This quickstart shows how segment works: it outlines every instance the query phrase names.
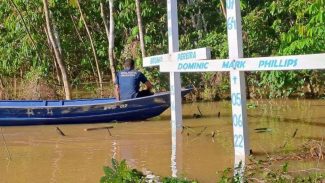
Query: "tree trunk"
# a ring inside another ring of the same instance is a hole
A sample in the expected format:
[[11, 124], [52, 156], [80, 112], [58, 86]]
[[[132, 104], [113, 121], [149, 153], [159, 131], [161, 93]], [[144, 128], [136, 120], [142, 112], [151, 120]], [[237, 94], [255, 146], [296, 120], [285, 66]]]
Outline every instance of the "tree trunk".
[[53, 54], [53, 49], [51, 45], [50, 38], [49, 40], [49, 35], [47, 31], [46, 27], [44, 27], [44, 31], [46, 35], [47, 39], [48, 47], [51, 54], [53, 58], [54, 68], [56, 75], [57, 80], [59, 84], [60, 86], [62, 81], [61, 80], [62, 78], [60, 77], [60, 73], [56, 60], [54, 52]]
[[[112, 41], [113, 43], [109, 42], [111, 41], [110, 36], [110, 32], [108, 24], [107, 15], [104, 7], [104, 3], [102, 1], [100, 2], [101, 16], [102, 18], [104, 23], [106, 35], [107, 35], [107, 39], [109, 46], [108, 53], [108, 57], [110, 64], [110, 69], [112, 77], [113, 84], [114, 84], [116, 79], [115, 74], [115, 69], [113, 57], [113, 51], [114, 50], [110, 51], [113, 47], [110, 47], [111, 44], [114, 44], [114, 40], [113, 38]], [[114, 30], [114, 21], [112, 26], [110, 27], [113, 29], [112, 33]], [[110, 17], [111, 19], [110, 23], [111, 22], [113, 21], [113, 16], [112, 18]]]
[[[74, 19], [72, 15], [70, 15], [70, 17], [72, 21], [74, 28], [75, 29], [78, 36], [78, 37], [82, 43], [85, 48], [87, 48], [87, 47], [78, 30]], [[93, 73], [96, 78], [96, 75], [97, 77], [96, 72], [94, 68], [93, 64], [91, 60], [89, 60], [89, 62], [91, 66]]]
[[225, 0], [220, 0], [221, 8], [223, 14], [225, 18], [226, 20], [227, 18], [227, 16], [225, 7], [226, 5], [225, 4]]
[[53, 31], [51, 27], [51, 25], [48, 7], [48, 0], [43, 0], [46, 23], [47, 30], [51, 44], [53, 48], [54, 53], [61, 72], [63, 84], [64, 85], [65, 97], [68, 100], [72, 99], [71, 98], [70, 86], [69, 83], [66, 70], [61, 53], [60, 54], [58, 45], [55, 40]]
[[110, 10], [109, 17], [110, 24], [109, 41], [109, 55], [110, 67], [112, 74], [112, 78], [113, 84], [115, 84], [116, 78], [114, 64], [114, 55], [113, 51], [114, 45], [114, 19], [113, 15], [114, 5], [114, 0], [109, 0], [109, 12]]
[[54, 21], [51, 22], [51, 23], [53, 31], [53, 33], [55, 40], [56, 43], [60, 54], [62, 57], [62, 52], [61, 43], [59, 38], [59, 34], [57, 30], [57, 27], [54, 20], [53, 19], [53, 16], [51, 11], [49, 11], [50, 20], [52, 20]]
[[146, 55], [145, 49], [144, 38], [143, 27], [141, 13], [140, 0], [135, 0], [136, 6], [136, 11], [138, 24], [139, 32], [140, 45], [141, 49], [142, 57], [143, 59]]
[[5, 88], [2, 80], [2, 77], [0, 77], [0, 90]]
[[57, 62], [56, 64], [55, 54], [53, 53], [53, 49], [51, 45], [51, 43], [48, 32], [47, 33], [46, 27], [44, 27], [44, 31], [46, 35], [47, 41], [47, 43], [49, 47], [49, 51], [50, 51], [53, 58], [54, 68], [56, 74], [56, 78], [59, 84], [60, 86], [62, 81], [60, 80], [62, 79], [60, 75], [60, 71], [59, 70]]
[[97, 57], [96, 50], [94, 44], [94, 42], [91, 36], [91, 34], [88, 27], [82, 11], [79, 0], [75, 1], [77, 2], [78, 7], [81, 17], [82, 20], [85, 26], [87, 34], [89, 38], [91, 45], [91, 49], [92, 47], [93, 54], [95, 61], [97, 72], [99, 84], [101, 93], [101, 98], [103, 95], [103, 83], [101, 74], [99, 66], [98, 58]]
[[5, 87], [2, 80], [2, 76], [0, 75], [1, 76], [0, 79], [0, 98], [1, 100], [5, 99], [4, 94], [5, 96], [5, 89], [4, 91]]

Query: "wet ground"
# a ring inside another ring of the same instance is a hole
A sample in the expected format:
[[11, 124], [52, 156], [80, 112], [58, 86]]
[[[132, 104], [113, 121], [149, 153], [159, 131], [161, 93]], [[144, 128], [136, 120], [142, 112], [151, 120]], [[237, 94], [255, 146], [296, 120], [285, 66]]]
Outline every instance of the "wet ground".
[[[31, 182], [35, 183], [54, 182], [82, 182], [86, 183], [99, 181], [103, 173], [102, 167], [110, 164], [111, 158], [126, 159], [130, 166], [139, 170], [149, 170], [160, 176], [168, 176], [172, 175], [171, 160], [171, 146], [170, 111], [167, 111], [160, 116], [147, 121], [122, 123], [44, 126], [2, 127], [2, 134], [0, 140], [0, 183], [20, 183]], [[212, 102], [184, 104], [183, 108], [184, 120], [183, 125], [187, 127], [182, 133], [183, 137], [182, 150], [177, 156], [177, 166], [179, 174], [203, 182], [215, 182], [218, 176], [217, 172], [233, 166], [233, 143], [231, 115], [231, 106], [230, 101], [224, 102]], [[322, 140], [325, 136], [325, 100], [276, 100], [268, 101], [248, 101], [248, 123], [250, 146], [256, 158], [262, 158], [269, 154], [273, 154], [294, 151], [302, 144], [309, 139]], [[298, 170], [317, 166], [317, 162], [299, 162], [294, 162], [294, 168]], [[100, 127], [114, 125], [111, 134], [106, 130], [85, 131], [86, 128]], [[64, 132], [66, 136], [62, 136], [56, 131], [57, 126]], [[193, 114], [203, 115], [199, 118], [194, 118]], [[321, 166], [325, 166], [325, 161], [320, 161]], [[267, 130], [255, 130], [260, 127]]]

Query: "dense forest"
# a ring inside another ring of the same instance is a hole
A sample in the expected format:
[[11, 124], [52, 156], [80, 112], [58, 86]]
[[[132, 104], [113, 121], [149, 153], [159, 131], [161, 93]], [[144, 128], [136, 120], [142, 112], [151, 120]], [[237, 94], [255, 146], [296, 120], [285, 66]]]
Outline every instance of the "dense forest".
[[[159, 68], [142, 68], [142, 57], [152, 55], [168, 53], [167, 17], [166, 0], [94, 0], [90, 1], [72, 0], [1, 0], [0, 5], [0, 99], [34, 99], [92, 97], [103, 97], [112, 96], [113, 84], [115, 69], [120, 71], [124, 58], [132, 58], [136, 60], [136, 67], [145, 73], [148, 78], [154, 83], [155, 91], [168, 90], [168, 75], [159, 72]], [[298, 54], [305, 54], [325, 52], [325, 0], [241, 0], [244, 49], [245, 57]], [[228, 58], [225, 0], [178, 0], [179, 18], [180, 50], [210, 47], [212, 51], [212, 58]], [[291, 71], [247, 72], [248, 96], [252, 98], [268, 98], [301, 97], [324, 98], [325, 84], [325, 72], [321, 70], [306, 70], [304, 71]], [[230, 88], [229, 73], [214, 73], [182, 74], [182, 86], [193, 85], [195, 89], [195, 98], [207, 100], [229, 98]], [[80, 91], [87, 91], [87, 95], [76, 95]]]

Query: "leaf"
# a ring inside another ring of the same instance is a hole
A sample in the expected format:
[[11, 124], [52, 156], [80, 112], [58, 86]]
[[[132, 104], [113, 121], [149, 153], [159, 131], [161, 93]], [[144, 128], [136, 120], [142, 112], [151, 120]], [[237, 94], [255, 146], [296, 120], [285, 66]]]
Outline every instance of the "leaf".
[[132, 31], [132, 36], [135, 37], [139, 34], [139, 27], [137, 26], [133, 28]]
[[77, 1], [79, 0], [68, 0], [68, 4], [71, 6], [76, 8], [77, 6], [78, 8], [78, 2]]
[[109, 176], [108, 177], [112, 176], [114, 172], [110, 167], [105, 166], [104, 165], [103, 170], [105, 174], [105, 176]]

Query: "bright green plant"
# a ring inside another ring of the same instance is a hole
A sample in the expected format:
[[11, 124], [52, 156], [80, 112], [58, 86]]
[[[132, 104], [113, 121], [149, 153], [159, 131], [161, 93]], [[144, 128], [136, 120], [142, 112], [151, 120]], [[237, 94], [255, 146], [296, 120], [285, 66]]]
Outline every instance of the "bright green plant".
[[120, 162], [114, 159], [112, 159], [112, 167], [107, 167], [106, 165], [103, 169], [105, 174], [106, 175], [102, 177], [100, 181], [102, 183], [144, 183], [144, 177], [142, 173], [134, 169], [131, 169], [127, 166], [126, 161], [127, 160], [123, 160]]
[[197, 181], [189, 180], [188, 180], [185, 178], [180, 178], [170, 177], [166, 177], [162, 179], [162, 182], [165, 183], [198, 183]]

